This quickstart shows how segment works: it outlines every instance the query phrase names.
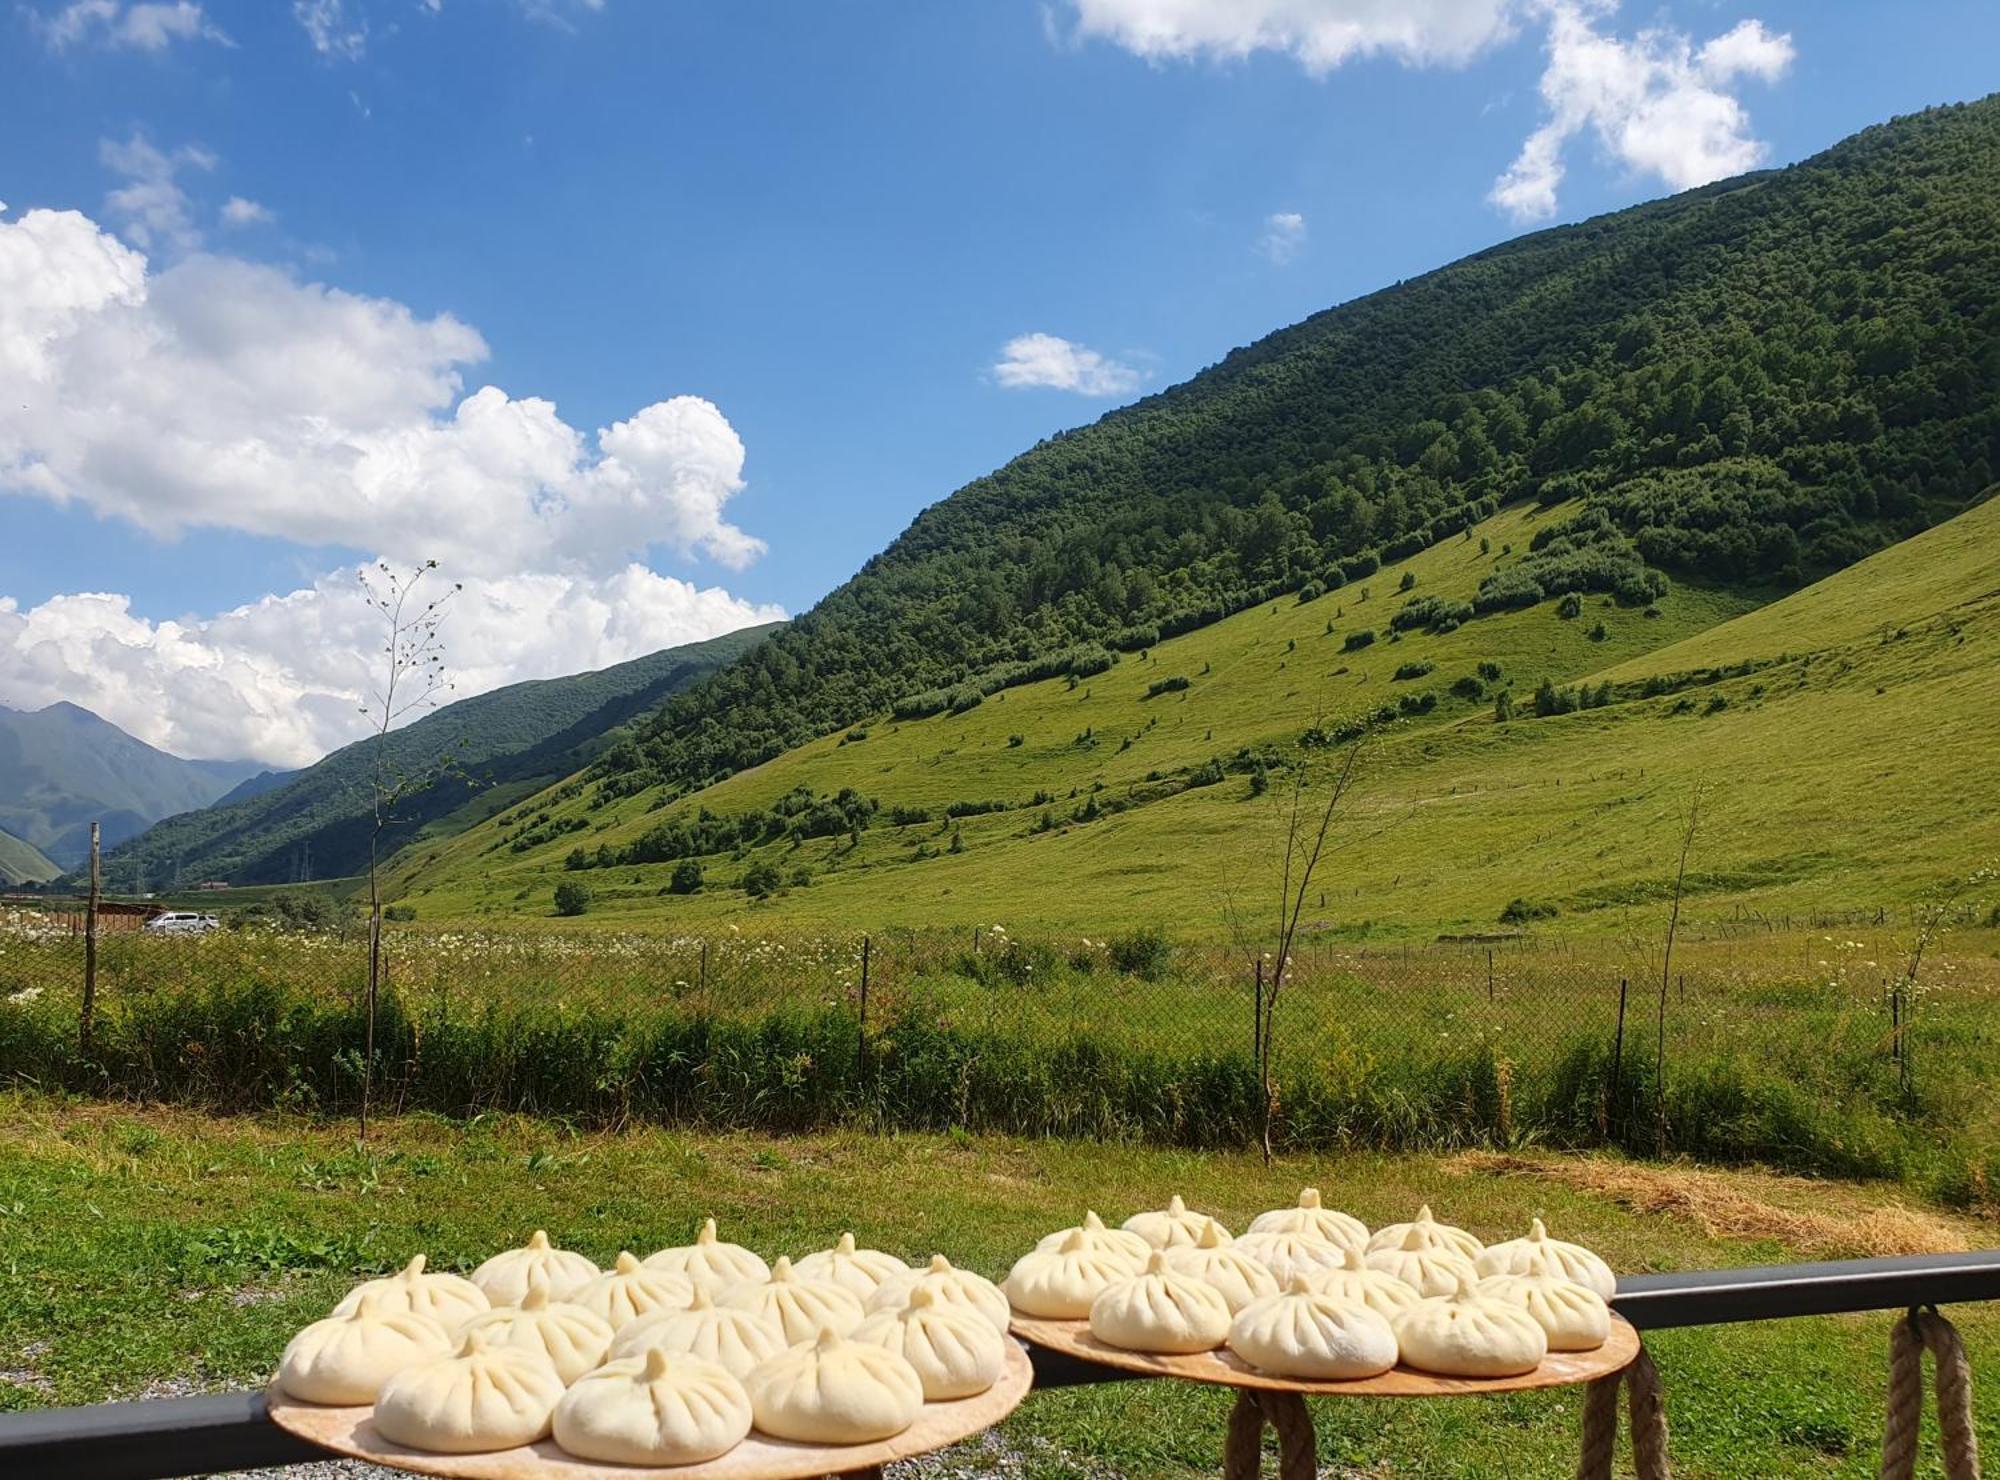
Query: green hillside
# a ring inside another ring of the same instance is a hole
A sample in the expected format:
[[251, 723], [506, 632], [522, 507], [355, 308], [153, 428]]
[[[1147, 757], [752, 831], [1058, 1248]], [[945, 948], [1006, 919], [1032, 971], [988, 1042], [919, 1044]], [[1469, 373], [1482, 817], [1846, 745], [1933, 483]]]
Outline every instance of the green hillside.
[[[901, 721], [879, 715], [665, 807], [574, 782], [434, 848], [414, 850], [400, 888], [424, 920], [486, 915], [548, 920], [555, 884], [580, 880], [594, 897], [583, 925], [993, 923], [1094, 933], [1145, 923], [1214, 932], [1233, 885], [1255, 904], [1275, 845], [1281, 783], [1254, 795], [1255, 754], [1282, 765], [1305, 731], [1370, 721], [1358, 814], [1328, 869], [1319, 922], [1340, 932], [1422, 935], [1493, 928], [1516, 897], [1556, 911], [1538, 929], [1614, 929], [1667, 889], [1679, 812], [1698, 778], [1714, 785], [1693, 868], [1696, 912], [1896, 905], [1940, 876], [2000, 856], [2000, 778], [1991, 769], [1991, 714], [2000, 710], [2000, 501], [1994, 501], [1758, 610], [1755, 594], [1683, 586], [1650, 614], [1594, 597], [1568, 618], [1557, 600], [1435, 633], [1393, 622], [1426, 596], [1453, 597], [1520, 562], [1536, 531], [1570, 517], [1570, 509], [1515, 508], [1342, 592], [1269, 604], [1151, 648], [1085, 680], [1052, 679], [1007, 690], [966, 713]], [[812, 831], [798, 787], [827, 802], [845, 787], [858, 827], [703, 852], [703, 889], [671, 894], [675, 860], [627, 861], [709, 831]], [[1600, 705], [1537, 717], [1534, 693], [1547, 678], [1558, 692], [1613, 686]], [[758, 863], [778, 871], [780, 890], [760, 903], [737, 887]], [[1005, 806], [951, 819], [952, 803]], [[1498, 693], [1511, 694], [1516, 718], [1496, 719]], [[1348, 651], [1352, 633], [1380, 633], [1372, 645]]]
[[20, 884], [45, 882], [60, 876], [62, 870], [33, 846], [0, 829], [0, 886], [15, 886]]
[[109, 847], [133, 836], [158, 819], [209, 804], [260, 768], [250, 761], [187, 760], [152, 747], [88, 710], [69, 703], [56, 703], [35, 711], [16, 711], [0, 705], [0, 827], [66, 868], [77, 868], [87, 859], [90, 822], [99, 822], [102, 846]]
[[[581, 767], [612, 739], [616, 728], [682, 687], [754, 647], [774, 629], [767, 625], [656, 653], [596, 672], [517, 684], [449, 704], [390, 735], [389, 773], [420, 774], [451, 756], [454, 773], [403, 803], [388, 836], [391, 847], [427, 831], [449, 833]], [[128, 890], [213, 879], [246, 885], [341, 877], [362, 871], [367, 860], [372, 756], [364, 742], [343, 748], [265, 790], [257, 777], [238, 800], [169, 818], [107, 855], [104, 874], [110, 887]]]
[[1540, 527], [1536, 552], [1465, 594], [1481, 615], [1572, 591], [1644, 605], [1675, 580], [1800, 585], [1954, 513], [1991, 483], [2000, 460], [2000, 98], [1873, 127], [1806, 162], [1514, 241], [1321, 314], [1233, 354], [1188, 382], [1045, 442], [928, 510], [857, 575], [750, 658], [675, 697], [596, 767], [612, 792], [692, 788], [899, 705], [909, 714], [968, 705], [1016, 680], [1093, 664], [1099, 646], [1129, 653], [1312, 584], [1342, 589], [1522, 498], [1575, 505], [1563, 522]]

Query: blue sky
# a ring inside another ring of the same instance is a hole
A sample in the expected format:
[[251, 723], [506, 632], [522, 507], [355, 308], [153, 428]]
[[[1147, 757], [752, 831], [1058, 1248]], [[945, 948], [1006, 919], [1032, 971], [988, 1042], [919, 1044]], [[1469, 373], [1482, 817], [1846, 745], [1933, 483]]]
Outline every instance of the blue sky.
[[[346, 734], [363, 671], [328, 650], [364, 645], [339, 573], [359, 557], [441, 554], [479, 598], [460, 640], [464, 688], [589, 666], [814, 601], [937, 499], [1052, 431], [1174, 382], [1276, 327], [1542, 223], [1582, 218], [1744, 166], [1798, 159], [1875, 120], [1993, 88], [2000, 8], [1969, 4], [1679, 3], [1647, 8], [1570, 0], [1092, 0], [804, 4], [729, 0], [165, 0], [28, 0], [0, 17], [0, 283], [32, 306], [0, 326], [0, 386], [20, 408], [0, 436], [0, 703], [83, 702], [168, 749], [299, 762]], [[459, 402], [486, 384], [500, 388], [476, 434], [457, 424]], [[618, 455], [597, 430], [630, 422]], [[361, 510], [344, 481], [365, 464]], [[106, 356], [132, 368], [106, 390]]]

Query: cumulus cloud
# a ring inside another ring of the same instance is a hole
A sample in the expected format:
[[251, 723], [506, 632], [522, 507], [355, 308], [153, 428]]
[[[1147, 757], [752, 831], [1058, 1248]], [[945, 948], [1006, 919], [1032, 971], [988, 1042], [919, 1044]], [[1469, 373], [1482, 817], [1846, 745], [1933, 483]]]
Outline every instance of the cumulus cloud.
[[1462, 64], [1510, 34], [1513, 0], [1072, 0], [1078, 37], [1105, 39], [1149, 60], [1241, 59], [1261, 50], [1289, 54], [1313, 75], [1322, 75], [1353, 59], [1382, 54], [1411, 65]]
[[276, 219], [274, 213], [261, 203], [239, 196], [231, 196], [225, 202], [220, 212], [220, 219], [226, 227], [236, 228], [272, 223]]
[[1274, 264], [1281, 266], [1289, 264], [1303, 247], [1307, 236], [1307, 226], [1303, 214], [1295, 212], [1277, 212], [1265, 217], [1264, 230], [1257, 243], [1257, 250]]
[[1581, 132], [1590, 131], [1608, 155], [1638, 173], [1659, 179], [1679, 191], [1752, 169], [1765, 158], [1765, 146], [1751, 134], [1748, 112], [1728, 88], [1741, 80], [1774, 81], [1787, 71], [1795, 53], [1789, 35], [1769, 33], [1757, 19], [1746, 20], [1697, 48], [1686, 34], [1660, 28], [1647, 29], [1628, 41], [1599, 32], [1592, 17], [1604, 7], [1560, 0], [1548, 5], [1548, 63], [1539, 85], [1548, 116], [1494, 186], [1489, 199], [1519, 220], [1545, 219], [1556, 211], [1565, 144]]
[[[236, 258], [193, 253], [156, 272], [143, 254], [77, 211], [33, 210], [0, 222], [0, 496], [31, 496], [121, 519], [167, 539], [211, 527], [245, 531], [315, 547], [437, 559], [468, 591], [452, 620], [459, 691], [610, 662], [778, 615], [727, 594], [655, 574], [642, 563], [654, 546], [741, 569], [765, 546], [726, 518], [725, 504], [743, 488], [744, 445], [718, 407], [694, 395], [665, 398], [589, 435], [564, 422], [551, 402], [482, 385], [467, 394], [462, 374], [487, 355], [481, 335], [447, 313], [426, 317], [395, 301], [352, 294]], [[338, 574], [219, 616], [148, 624], [118, 595], [62, 595], [29, 611], [0, 607], [0, 701], [17, 705], [70, 697], [168, 749], [296, 762], [353, 734], [354, 654], [368, 652], [350, 576]]]
[[126, 141], [100, 140], [100, 162], [126, 182], [106, 196], [106, 213], [122, 222], [126, 237], [141, 248], [168, 247], [185, 251], [199, 244], [201, 234], [193, 219], [192, 202], [177, 180], [183, 170], [211, 171], [217, 163], [214, 154], [197, 146], [183, 146], [170, 152], [159, 149], [136, 130]]
[[[250, 757], [278, 767], [301, 766], [358, 736], [358, 705], [379, 680], [369, 663], [380, 642], [379, 621], [363, 603], [354, 571], [334, 571], [303, 588], [202, 619], [152, 622], [135, 615], [125, 595], [63, 594], [29, 609], [0, 597], [0, 702], [31, 709], [62, 699], [81, 704], [159, 748], [195, 757]], [[783, 612], [633, 565], [606, 574], [528, 573], [470, 582], [454, 601], [442, 633], [453, 699], [520, 680], [578, 672], [781, 616]]]
[[206, 16], [203, 6], [190, 0], [142, 0], [128, 5], [119, 0], [76, 0], [51, 14], [29, 13], [44, 40], [54, 51], [82, 45], [160, 53], [177, 41], [204, 40], [231, 46], [230, 38]]
[[331, 60], [357, 60], [366, 52], [367, 32], [365, 21], [349, 17], [343, 0], [294, 0], [293, 13], [316, 53]]
[[1054, 388], [1094, 397], [1124, 395], [1137, 388], [1142, 378], [1139, 370], [1079, 344], [1051, 334], [1036, 332], [1019, 336], [1007, 342], [991, 372], [999, 385], [1008, 388]]
[[1489, 192], [1491, 202], [1520, 220], [1544, 219], [1556, 211], [1566, 143], [1589, 131], [1609, 156], [1635, 173], [1684, 189], [1753, 168], [1765, 154], [1733, 89], [1744, 81], [1772, 81], [1786, 73], [1795, 54], [1791, 39], [1750, 18], [1699, 46], [1679, 31], [1652, 26], [1628, 40], [1601, 32], [1597, 21], [1615, 11], [1617, 0], [1067, 0], [1075, 38], [1106, 40], [1150, 61], [1236, 60], [1262, 51], [1290, 56], [1311, 75], [1322, 76], [1354, 59], [1383, 56], [1409, 66], [1462, 65], [1537, 23], [1545, 26], [1548, 61], [1539, 86], [1548, 114]]

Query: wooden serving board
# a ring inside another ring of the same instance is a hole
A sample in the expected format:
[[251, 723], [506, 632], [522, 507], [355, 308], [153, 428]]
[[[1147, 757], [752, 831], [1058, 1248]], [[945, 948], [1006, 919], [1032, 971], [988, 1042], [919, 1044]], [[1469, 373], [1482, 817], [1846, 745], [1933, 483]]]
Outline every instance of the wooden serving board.
[[417, 1474], [457, 1480], [805, 1480], [866, 1470], [938, 1449], [994, 1426], [1017, 1406], [1032, 1384], [1032, 1367], [1022, 1347], [1009, 1340], [1002, 1375], [989, 1391], [967, 1399], [924, 1404], [911, 1428], [889, 1440], [852, 1446], [816, 1446], [774, 1439], [754, 1431], [727, 1455], [699, 1464], [668, 1467], [609, 1465], [582, 1460], [566, 1453], [551, 1440], [512, 1449], [472, 1455], [435, 1454], [391, 1443], [374, 1430], [371, 1407], [331, 1407], [304, 1403], [284, 1395], [273, 1382], [265, 1394], [270, 1416], [280, 1427], [336, 1453]]
[[1593, 1352], [1551, 1353], [1535, 1370], [1518, 1376], [1486, 1379], [1455, 1378], [1424, 1373], [1402, 1365], [1373, 1378], [1338, 1381], [1289, 1379], [1262, 1372], [1226, 1349], [1190, 1355], [1163, 1355], [1134, 1352], [1110, 1345], [1092, 1337], [1085, 1320], [1047, 1320], [1014, 1315], [1010, 1327], [1017, 1335], [1040, 1346], [1100, 1365], [1156, 1377], [1172, 1377], [1234, 1387], [1317, 1395], [1384, 1397], [1432, 1397], [1517, 1392], [1586, 1382], [1623, 1371], [1637, 1357], [1641, 1345], [1636, 1330], [1614, 1312], [1607, 1342]]

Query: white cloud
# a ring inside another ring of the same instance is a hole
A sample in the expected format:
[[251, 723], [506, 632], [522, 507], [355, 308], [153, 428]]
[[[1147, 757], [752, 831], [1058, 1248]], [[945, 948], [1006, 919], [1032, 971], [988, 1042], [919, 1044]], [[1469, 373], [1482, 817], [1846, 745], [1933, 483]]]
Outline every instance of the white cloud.
[[315, 51], [322, 56], [335, 60], [358, 60], [366, 51], [367, 31], [365, 21], [349, 18], [343, 0], [294, 0], [293, 16], [306, 33]]
[[1495, 183], [1489, 199], [1519, 220], [1543, 219], [1555, 213], [1566, 142], [1588, 129], [1608, 155], [1636, 172], [1658, 178], [1677, 191], [1750, 170], [1765, 159], [1765, 146], [1751, 134], [1747, 110], [1727, 89], [1742, 79], [1774, 81], [1787, 71], [1795, 53], [1789, 36], [1770, 32], [1752, 18], [1696, 48], [1686, 34], [1659, 28], [1647, 29], [1628, 41], [1599, 32], [1593, 18], [1608, 7], [1580, 0], [1552, 0], [1544, 8], [1549, 22], [1547, 67], [1539, 84], [1548, 118], [1525, 142], [1512, 165]]
[[[351, 570], [329, 572], [307, 587], [206, 618], [153, 622], [136, 617], [122, 594], [62, 594], [28, 610], [0, 597], [0, 702], [31, 709], [63, 698], [91, 709], [147, 742], [181, 755], [226, 758], [247, 756], [275, 766], [301, 766], [359, 735], [359, 706], [375, 681], [369, 662], [381, 639]], [[526, 573], [470, 582], [454, 601], [441, 633], [454, 699], [517, 681], [583, 671], [782, 616], [777, 608], [746, 603], [715, 587], [701, 588], [635, 564], [606, 574]]]
[[200, 39], [231, 46], [230, 38], [208, 18], [202, 5], [189, 0], [141, 0], [127, 5], [120, 0], [74, 0], [49, 16], [30, 12], [46, 43], [57, 51], [80, 45], [98, 45], [112, 49], [128, 49], [159, 53], [178, 41]]
[[99, 148], [101, 163], [128, 182], [106, 196], [106, 212], [122, 221], [126, 237], [143, 250], [161, 246], [185, 251], [199, 244], [200, 232], [193, 222], [191, 200], [178, 183], [178, 175], [185, 169], [211, 171], [217, 163], [213, 154], [196, 146], [184, 146], [171, 152], [162, 151], [136, 131], [125, 141], [101, 140]]
[[220, 219], [225, 226], [236, 228], [272, 223], [275, 219], [274, 213], [261, 203], [239, 196], [231, 196], [225, 202], [220, 212]]
[[1022, 335], [1008, 341], [992, 370], [997, 383], [1006, 388], [1055, 388], [1089, 396], [1117, 396], [1136, 389], [1142, 378], [1138, 370], [1079, 344], [1053, 335], [1038, 332]]
[[[397, 302], [347, 293], [236, 258], [194, 253], [155, 273], [144, 256], [77, 212], [34, 210], [0, 224], [0, 496], [32, 496], [128, 521], [165, 539], [230, 528], [316, 547], [439, 560], [468, 593], [452, 624], [460, 691], [613, 661], [774, 615], [727, 594], [654, 574], [641, 563], [654, 545], [741, 569], [765, 546], [725, 518], [725, 504], [743, 488], [744, 445], [719, 409], [697, 396], [672, 396], [588, 435], [563, 422], [552, 403], [485, 385], [465, 395], [462, 373], [487, 354], [478, 332], [446, 313], [426, 318]], [[330, 575], [306, 589], [211, 618], [150, 625], [133, 618], [120, 597], [61, 596], [32, 610], [0, 612], [0, 703], [70, 698], [173, 750], [295, 761], [352, 735], [355, 631], [350, 578]]]
[[1281, 266], [1289, 264], [1303, 247], [1307, 237], [1307, 225], [1303, 215], [1296, 212], [1277, 212], [1266, 217], [1263, 232], [1257, 243], [1257, 250], [1275, 264]]
[[1289, 54], [1313, 75], [1322, 75], [1355, 58], [1385, 55], [1411, 65], [1462, 64], [1510, 34], [1514, 0], [1072, 0], [1078, 37], [1105, 39], [1149, 60], [1241, 59], [1261, 50]]

